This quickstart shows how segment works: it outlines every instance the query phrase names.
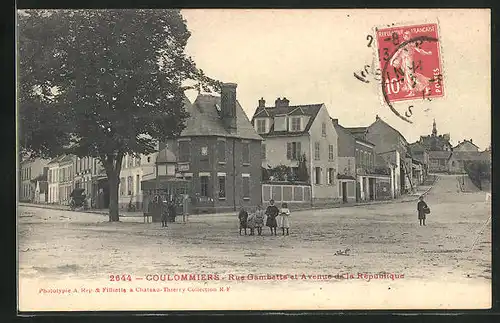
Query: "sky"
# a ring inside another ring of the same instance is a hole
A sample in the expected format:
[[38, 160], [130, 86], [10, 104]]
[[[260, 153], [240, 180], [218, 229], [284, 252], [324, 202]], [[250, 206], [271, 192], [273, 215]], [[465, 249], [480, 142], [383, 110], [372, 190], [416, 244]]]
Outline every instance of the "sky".
[[[324, 103], [332, 118], [338, 118], [341, 125], [348, 127], [371, 125], [377, 115], [400, 131], [410, 143], [418, 140], [419, 136], [431, 134], [433, 118], [436, 120], [438, 134], [450, 133], [452, 145], [469, 138], [482, 150], [491, 144], [490, 11], [486, 9], [416, 10], [361, 9], [351, 10], [328, 9], [298, 10], [189, 9], [182, 12], [191, 34], [186, 51], [207, 75], [220, 81], [237, 83], [237, 98], [251, 120], [261, 96], [266, 100], [266, 106], [272, 106], [277, 97], [287, 97], [291, 105]], [[354, 77], [353, 72], [359, 73], [366, 64], [374, 65], [374, 46], [368, 47], [368, 35], [374, 35], [374, 28], [389, 24], [406, 25], [422, 24], [426, 22], [437, 22], [439, 26], [439, 36], [445, 93], [445, 97], [427, 101], [422, 100], [395, 104], [396, 110], [404, 112], [409, 104], [413, 105], [410, 124], [398, 118], [381, 100], [379, 87], [374, 80], [369, 83], [363, 83]], [[197, 93], [186, 93], [192, 102]]]

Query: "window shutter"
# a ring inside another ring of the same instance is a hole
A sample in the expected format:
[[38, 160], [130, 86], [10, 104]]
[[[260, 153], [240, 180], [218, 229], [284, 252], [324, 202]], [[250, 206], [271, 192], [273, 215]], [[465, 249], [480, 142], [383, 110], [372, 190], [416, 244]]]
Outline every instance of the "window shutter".
[[302, 143], [298, 142], [295, 144], [297, 145], [296, 148], [296, 157], [298, 160], [301, 155], [301, 144]]
[[290, 160], [292, 159], [292, 143], [288, 142], [287, 145], [287, 159]]

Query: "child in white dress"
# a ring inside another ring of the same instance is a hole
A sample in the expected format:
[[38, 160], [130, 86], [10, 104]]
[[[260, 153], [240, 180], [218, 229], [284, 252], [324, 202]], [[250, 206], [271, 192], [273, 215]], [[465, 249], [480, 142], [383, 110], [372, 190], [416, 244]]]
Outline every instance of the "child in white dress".
[[285, 228], [286, 230], [286, 235], [289, 235], [290, 221], [289, 222], [290, 212], [287, 203], [283, 203], [282, 206], [280, 210], [278, 222], [279, 227], [282, 229], [283, 235], [285, 235]]

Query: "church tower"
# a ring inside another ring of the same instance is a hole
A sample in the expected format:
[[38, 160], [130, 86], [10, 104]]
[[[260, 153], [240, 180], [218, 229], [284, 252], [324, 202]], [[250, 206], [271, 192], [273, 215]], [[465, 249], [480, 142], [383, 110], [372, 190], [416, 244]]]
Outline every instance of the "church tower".
[[433, 123], [432, 136], [435, 136], [433, 137], [437, 136], [437, 131], [435, 119], [434, 119]]

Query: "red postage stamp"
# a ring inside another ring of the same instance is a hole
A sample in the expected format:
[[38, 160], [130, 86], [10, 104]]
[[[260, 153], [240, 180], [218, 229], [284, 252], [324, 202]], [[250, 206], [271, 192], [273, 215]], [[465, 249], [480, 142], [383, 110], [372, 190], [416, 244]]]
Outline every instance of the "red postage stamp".
[[422, 99], [429, 99], [444, 96], [444, 87], [438, 28], [437, 22], [428, 24], [412, 25], [378, 29], [376, 34], [379, 63], [382, 74], [382, 90], [384, 98], [387, 103], [409, 100]]

